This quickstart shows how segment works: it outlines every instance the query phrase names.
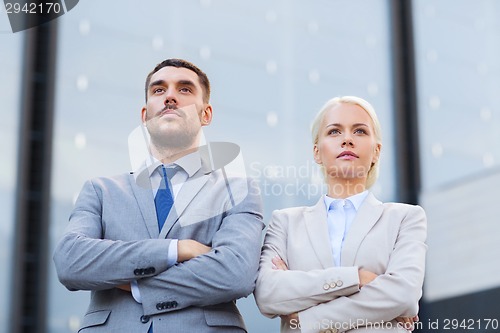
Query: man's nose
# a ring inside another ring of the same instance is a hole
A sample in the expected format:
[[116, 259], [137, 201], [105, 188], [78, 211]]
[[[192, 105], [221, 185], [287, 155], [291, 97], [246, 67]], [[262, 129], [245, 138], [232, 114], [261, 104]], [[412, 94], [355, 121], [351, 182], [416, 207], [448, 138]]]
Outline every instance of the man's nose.
[[166, 91], [164, 104], [166, 105], [169, 104], [177, 104], [177, 98], [174, 90], [173, 89], [169, 89]]

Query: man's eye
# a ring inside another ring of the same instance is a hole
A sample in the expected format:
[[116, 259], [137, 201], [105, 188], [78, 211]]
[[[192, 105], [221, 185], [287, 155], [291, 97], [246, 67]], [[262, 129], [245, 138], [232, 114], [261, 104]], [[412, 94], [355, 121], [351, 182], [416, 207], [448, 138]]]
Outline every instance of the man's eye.
[[181, 88], [180, 91], [183, 92], [189, 92], [192, 91], [188, 88]]
[[153, 90], [153, 93], [157, 94], [155, 93], [160, 93], [164, 91], [164, 89], [162, 88], [157, 88]]

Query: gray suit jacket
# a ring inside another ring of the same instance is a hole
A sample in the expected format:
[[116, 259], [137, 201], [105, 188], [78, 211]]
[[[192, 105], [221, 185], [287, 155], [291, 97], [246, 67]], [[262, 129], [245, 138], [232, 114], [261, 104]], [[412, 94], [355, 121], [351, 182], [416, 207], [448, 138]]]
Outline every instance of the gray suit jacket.
[[[54, 260], [61, 283], [71, 290], [91, 290], [91, 301], [79, 332], [147, 332], [150, 325], [154, 323], [154, 332], [239, 332], [246, 331], [243, 320], [235, 304], [236, 299], [247, 296], [253, 291], [257, 274], [261, 243], [261, 233], [263, 228], [261, 203], [259, 193], [249, 180], [242, 178], [227, 179], [222, 169], [212, 171], [202, 159], [202, 168], [184, 184], [175, 199], [175, 206], [171, 211], [161, 232], [158, 228], [153, 196], [147, 172], [94, 179], [86, 182], [78, 198], [67, 229], [55, 251]], [[170, 239], [193, 239], [213, 248], [209, 253], [167, 268], [167, 261]], [[114, 287], [129, 283], [133, 280], [137, 280], [142, 299], [142, 304], [137, 303], [130, 293]]]
[[[327, 214], [323, 198], [313, 207], [297, 207], [274, 212], [265, 238], [255, 296], [260, 311], [268, 316], [284, 315], [299, 312], [299, 321], [282, 321], [282, 332], [342, 332], [358, 326], [357, 331], [369, 332], [392, 331], [406, 331], [397, 327], [397, 323], [393, 319], [399, 316], [411, 317], [418, 313], [418, 301], [422, 294], [426, 249], [426, 218], [422, 207], [396, 203], [381, 203], [370, 193], [359, 208], [351, 227], [346, 236], [341, 255], [342, 267], [335, 267], [328, 233]], [[357, 272], [361, 267], [379, 275], [376, 279], [359, 290], [359, 280]], [[272, 270], [271, 259], [278, 254], [287, 264], [289, 271]], [[385, 320], [385, 325], [378, 324]]]

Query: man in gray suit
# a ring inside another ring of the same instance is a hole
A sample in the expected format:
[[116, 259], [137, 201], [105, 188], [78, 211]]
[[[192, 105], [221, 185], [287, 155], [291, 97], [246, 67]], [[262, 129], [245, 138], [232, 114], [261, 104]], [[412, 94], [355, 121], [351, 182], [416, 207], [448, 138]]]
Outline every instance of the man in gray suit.
[[[140, 113], [150, 138], [149, 147], [150, 157], [138, 171], [109, 178], [101, 177], [86, 182], [77, 200], [66, 230], [55, 251], [54, 260], [59, 279], [69, 290], [91, 290], [91, 300], [79, 332], [227, 332], [246, 332], [244, 322], [235, 304], [237, 299], [249, 295], [253, 291], [258, 270], [263, 224], [260, 198], [252, 183], [244, 177], [231, 177], [225, 170], [226, 151], [219, 146], [216, 155], [210, 145], [200, 146], [203, 126], [209, 125], [212, 119], [212, 107], [209, 103], [210, 85], [206, 74], [193, 64], [181, 59], [168, 59], [157, 65], [146, 79], [146, 104]], [[228, 144], [233, 153], [235, 145]]]

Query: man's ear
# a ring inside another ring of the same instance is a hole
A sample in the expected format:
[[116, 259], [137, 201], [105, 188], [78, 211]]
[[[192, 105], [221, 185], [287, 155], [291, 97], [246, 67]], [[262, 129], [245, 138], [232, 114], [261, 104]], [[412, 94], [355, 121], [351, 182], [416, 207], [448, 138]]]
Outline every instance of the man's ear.
[[147, 114], [147, 108], [144, 106], [141, 111], [141, 120], [144, 126], [146, 124]]
[[317, 144], [314, 144], [313, 149], [313, 153], [314, 159], [316, 163], [321, 165], [322, 163], [321, 156], [320, 158], [319, 150]]
[[211, 105], [207, 103], [202, 111], [200, 118], [201, 124], [202, 126], [206, 126], [210, 124], [212, 120], [213, 113], [213, 109]]

